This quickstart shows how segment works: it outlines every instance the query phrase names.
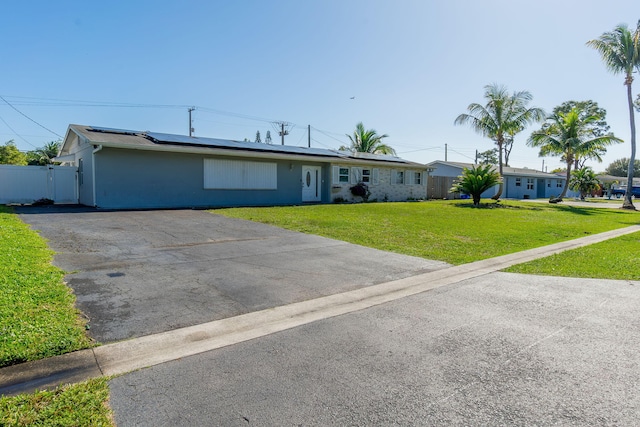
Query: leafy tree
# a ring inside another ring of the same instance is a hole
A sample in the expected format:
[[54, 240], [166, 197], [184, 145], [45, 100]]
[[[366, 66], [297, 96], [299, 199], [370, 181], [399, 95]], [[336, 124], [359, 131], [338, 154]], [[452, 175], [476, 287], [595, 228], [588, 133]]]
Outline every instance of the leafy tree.
[[470, 168], [464, 168], [461, 176], [459, 176], [450, 191], [468, 194], [472, 197], [474, 206], [479, 206], [482, 193], [501, 183], [501, 175], [495, 170], [493, 165], [486, 164], [484, 165], [473, 166]]
[[[609, 164], [609, 166], [604, 171], [609, 175], [622, 177], [627, 175], [629, 168], [629, 158], [621, 158], [623, 159], [618, 159]], [[636, 159], [634, 163], [633, 171], [633, 177], [640, 177], [640, 160]]]
[[569, 182], [569, 186], [572, 190], [580, 192], [580, 196], [581, 200], [585, 200], [585, 196], [593, 191], [599, 189], [600, 183], [594, 171], [589, 167], [583, 167], [583, 168], [575, 170], [571, 173], [571, 177]]
[[[503, 155], [505, 144], [513, 143], [513, 137], [531, 123], [543, 120], [545, 116], [544, 110], [536, 107], [527, 107], [533, 96], [527, 91], [514, 92], [511, 96], [505, 87], [495, 84], [485, 86], [485, 92], [484, 96], [487, 101], [485, 105], [473, 103], [467, 107], [468, 113], [460, 114], [455, 121], [455, 125], [468, 124], [478, 133], [493, 140], [498, 147], [498, 161], [500, 178], [503, 173]], [[502, 180], [500, 184], [497, 194], [492, 197], [498, 200], [502, 193]]]
[[381, 141], [389, 136], [385, 134], [380, 135], [373, 129], [366, 130], [362, 122], [357, 124], [353, 135], [347, 135], [351, 142], [350, 147], [342, 146], [341, 145], [340, 150], [350, 150], [356, 152], [362, 152], [374, 154], [387, 154], [394, 155], [396, 154], [394, 149]]
[[29, 151], [27, 154], [27, 161], [29, 165], [43, 165], [54, 164], [53, 159], [58, 155], [61, 145], [61, 141], [52, 141], [44, 145], [44, 146], [33, 151]]
[[487, 150], [483, 152], [478, 153], [477, 159], [477, 163], [481, 164], [485, 164], [498, 165], [498, 149], [496, 148], [492, 148], [494, 149]]
[[594, 136], [601, 136], [607, 134], [609, 131], [610, 127], [606, 121], [606, 115], [607, 113], [605, 109], [598, 106], [597, 102], [591, 100], [583, 101], [576, 101], [573, 100], [564, 102], [560, 106], [555, 107], [552, 114], [562, 113], [566, 114], [575, 108], [577, 109], [582, 118], [590, 116], [598, 117], [589, 126]]
[[23, 165], [27, 165], [27, 158], [25, 154], [19, 151], [13, 140], [9, 140], [4, 145], [0, 145], [0, 164]]
[[541, 130], [533, 132], [528, 141], [528, 145], [540, 149], [539, 157], [550, 155], [555, 156], [561, 156], [567, 164], [565, 185], [561, 194], [553, 201], [562, 201], [568, 190], [571, 173], [571, 168], [576, 158], [581, 158], [614, 143], [623, 142], [611, 134], [595, 137], [591, 131], [593, 121], [599, 120], [597, 116], [583, 116], [576, 106], [566, 114], [561, 112], [548, 117], [547, 121]]
[[597, 50], [600, 54], [608, 70], [615, 74], [623, 73], [625, 76], [624, 84], [627, 88], [627, 97], [630, 120], [631, 138], [631, 152], [628, 171], [627, 172], [627, 189], [622, 207], [628, 209], [635, 209], [632, 200], [633, 166], [635, 162], [636, 148], [636, 132], [632, 90], [633, 74], [634, 70], [640, 72], [640, 20], [639, 20], [633, 33], [625, 24], [618, 25], [613, 31], [604, 33], [597, 39], [588, 41], [587, 45]]

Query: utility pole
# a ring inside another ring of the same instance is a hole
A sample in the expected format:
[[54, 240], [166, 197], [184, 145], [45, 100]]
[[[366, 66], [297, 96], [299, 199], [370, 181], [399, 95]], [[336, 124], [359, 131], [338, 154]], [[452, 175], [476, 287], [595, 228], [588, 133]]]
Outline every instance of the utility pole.
[[284, 145], [284, 136], [289, 133], [287, 132], [285, 132], [284, 123], [285, 122], [281, 123], [281, 131], [279, 133], [281, 137], [281, 145]]
[[309, 124], [308, 126], [308, 148], [312, 147], [311, 146], [311, 141], [310, 130], [311, 126]]
[[447, 154], [448, 149], [446, 148], [448, 148], [446, 142], [445, 144], [445, 157], [444, 161], [446, 162], [447, 160], [447, 156], [448, 152]]
[[188, 107], [189, 121], [189, 137], [192, 137], [193, 131], [194, 133], [194, 129], [192, 126], [192, 114], [191, 114], [195, 109], [195, 107], [190, 107], [189, 109]]
[[281, 144], [284, 145], [284, 136], [288, 135], [289, 133], [289, 126], [292, 126], [288, 123], [283, 121], [281, 122], [272, 122], [272, 125], [274, 129], [278, 132], [281, 137]]
[[475, 164], [478, 164], [478, 151], [476, 148], [475, 153]]
[[545, 162], [543, 158], [542, 163], [542, 167], [541, 171], [545, 172], [544, 171], [544, 164]]

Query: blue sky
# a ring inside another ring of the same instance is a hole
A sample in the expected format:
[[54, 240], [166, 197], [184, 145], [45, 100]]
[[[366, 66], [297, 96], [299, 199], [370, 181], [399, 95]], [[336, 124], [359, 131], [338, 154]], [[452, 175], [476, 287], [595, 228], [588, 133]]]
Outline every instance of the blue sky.
[[[640, 3], [636, 0], [539, 0], [535, 2], [515, 0], [351, 0], [69, 1], [26, 1], [4, 4], [0, 35], [3, 40], [0, 95], [15, 108], [0, 100], [0, 142], [13, 139], [21, 150], [29, 150], [62, 136], [70, 123], [181, 134], [188, 134], [188, 106], [196, 106], [193, 116], [194, 135], [242, 140], [270, 130], [276, 143], [280, 141], [270, 122], [281, 120], [293, 124], [285, 144], [307, 145], [307, 124], [312, 126], [312, 146], [331, 148], [344, 144], [358, 121], [390, 137], [386, 140], [404, 158], [424, 163], [444, 159], [446, 143], [449, 161], [472, 161], [475, 151], [493, 148], [492, 141], [475, 134], [470, 128], [452, 124], [471, 102], [483, 102], [483, 86], [492, 83], [504, 84], [511, 90], [529, 90], [534, 98], [532, 104], [550, 111], [565, 100], [593, 100], [606, 109], [611, 130], [626, 143], [610, 148], [603, 164], [591, 164], [598, 171], [617, 158], [629, 156], [630, 131], [623, 76], [608, 74], [597, 52], [584, 44], [623, 22], [633, 28], [640, 17]], [[541, 169], [542, 159], [525, 142], [535, 125], [517, 136], [510, 165]], [[549, 170], [561, 165], [559, 158], [545, 158]], [[640, 92], [640, 79], [635, 80], [634, 96]]]

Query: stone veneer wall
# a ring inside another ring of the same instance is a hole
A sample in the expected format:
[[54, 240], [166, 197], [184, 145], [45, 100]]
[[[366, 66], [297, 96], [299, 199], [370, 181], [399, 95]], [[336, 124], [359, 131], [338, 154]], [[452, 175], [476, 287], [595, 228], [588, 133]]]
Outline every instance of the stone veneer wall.
[[[426, 199], [426, 183], [427, 175], [425, 171], [414, 169], [394, 168], [396, 169], [378, 167], [379, 171], [379, 181], [377, 185], [367, 184], [371, 194], [368, 201], [406, 201], [409, 199]], [[361, 202], [361, 198], [352, 195], [350, 189], [354, 184], [350, 183], [331, 183], [331, 200], [332, 202], [339, 197], [349, 202]], [[417, 171], [422, 172], [422, 183], [418, 185], [414, 184], [391, 184], [391, 176], [392, 170], [399, 171], [405, 171], [405, 175], [408, 171]], [[341, 165], [341, 167], [352, 167], [352, 165]], [[356, 167], [363, 167], [359, 165]]]

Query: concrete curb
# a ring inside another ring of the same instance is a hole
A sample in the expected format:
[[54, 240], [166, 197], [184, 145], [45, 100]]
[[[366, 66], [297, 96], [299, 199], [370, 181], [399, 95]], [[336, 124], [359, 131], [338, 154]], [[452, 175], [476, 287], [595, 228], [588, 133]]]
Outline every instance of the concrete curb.
[[395, 300], [498, 271], [511, 266], [640, 231], [640, 224], [628, 227], [516, 253], [434, 271], [427, 273], [346, 292], [233, 317], [106, 345], [65, 355], [0, 369], [0, 395], [13, 395], [80, 381], [105, 375], [117, 375], [242, 342], [313, 322], [361, 310]]

